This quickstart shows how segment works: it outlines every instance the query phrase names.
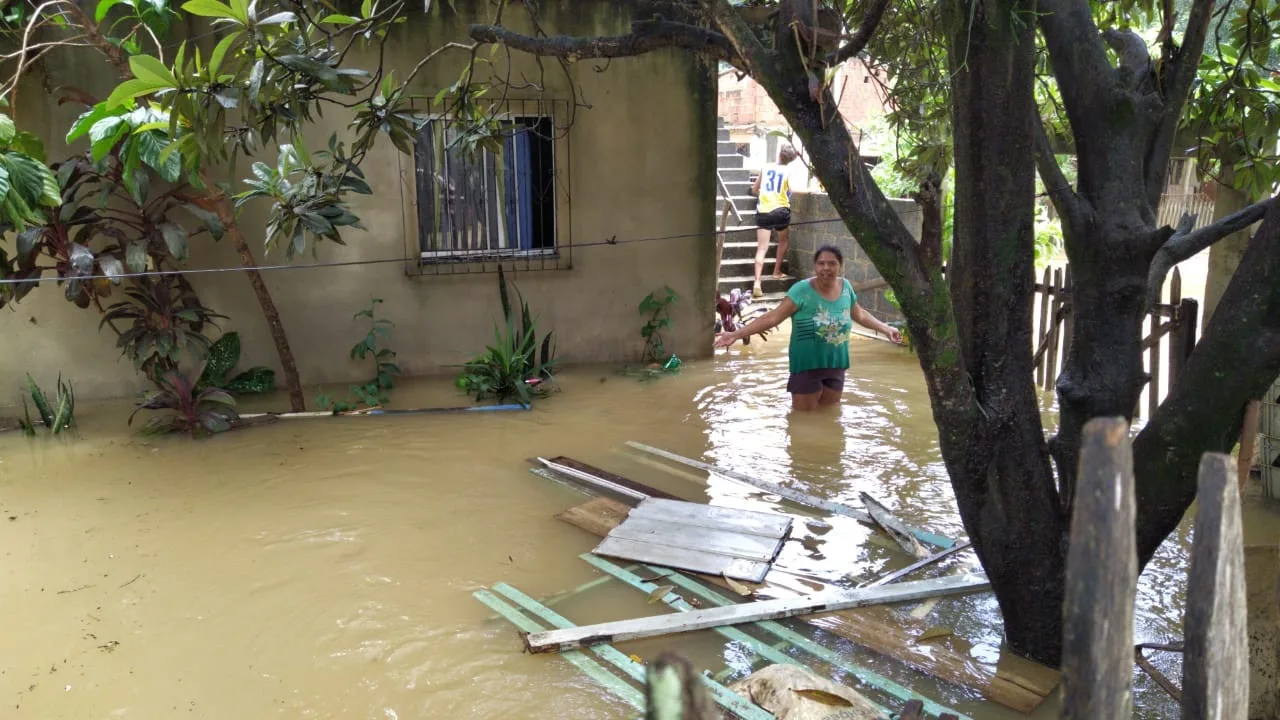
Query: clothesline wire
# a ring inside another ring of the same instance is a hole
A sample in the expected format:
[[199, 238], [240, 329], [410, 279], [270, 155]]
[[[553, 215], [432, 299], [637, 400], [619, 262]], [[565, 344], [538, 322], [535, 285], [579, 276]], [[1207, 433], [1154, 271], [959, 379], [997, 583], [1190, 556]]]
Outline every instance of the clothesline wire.
[[[86, 281], [99, 279], [114, 280], [129, 278], [208, 274], [231, 272], [244, 272], [255, 270], [260, 272], [364, 266], [394, 263], [412, 263], [420, 260], [417, 256], [296, 264], [292, 263], [263, 265], [252, 267], [243, 266], [126, 272], [113, 275], [41, 276], [30, 278], [0, 278], [0, 285], [15, 285], [74, 280]], [[567, 247], [572, 250], [584, 248], [707, 237], [707, 232], [697, 232], [629, 238], [619, 238], [615, 236], [602, 240], [579, 243], [571, 243]], [[478, 252], [471, 252], [472, 259], [468, 258], [469, 253], [465, 251], [458, 253], [459, 262], [494, 262], [523, 261], [529, 259], [517, 255], [509, 257], [492, 256], [484, 257]], [[844, 222], [838, 218], [792, 222], [789, 227], [806, 226]], [[756, 229], [746, 225], [726, 229], [726, 233], [750, 231]], [[918, 207], [897, 214], [901, 216], [922, 212]], [[711, 235], [719, 234], [717, 229]]]

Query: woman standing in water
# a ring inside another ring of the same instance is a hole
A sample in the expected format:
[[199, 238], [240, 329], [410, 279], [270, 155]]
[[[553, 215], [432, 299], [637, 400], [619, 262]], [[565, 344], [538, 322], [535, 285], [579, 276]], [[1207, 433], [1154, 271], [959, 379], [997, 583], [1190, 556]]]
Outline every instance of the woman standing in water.
[[818, 249], [814, 257], [815, 276], [793, 285], [779, 306], [738, 330], [720, 334], [715, 341], [715, 347], [727, 347], [738, 341], [773, 328], [788, 318], [792, 318], [789, 358], [790, 377], [787, 388], [793, 399], [793, 409], [807, 411], [839, 403], [842, 393], [846, 371], [850, 364], [848, 344], [854, 322], [886, 335], [895, 343], [903, 342], [899, 331], [878, 320], [857, 304], [856, 294], [842, 271], [843, 255], [839, 249], [826, 244]]

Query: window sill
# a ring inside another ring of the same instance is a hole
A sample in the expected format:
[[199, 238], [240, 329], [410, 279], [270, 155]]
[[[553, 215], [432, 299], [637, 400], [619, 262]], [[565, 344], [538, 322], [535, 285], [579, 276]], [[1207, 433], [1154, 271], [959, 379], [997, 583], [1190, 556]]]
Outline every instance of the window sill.
[[409, 271], [421, 275], [433, 274], [437, 275], [497, 272], [499, 266], [508, 271], [566, 270], [572, 267], [570, 256], [559, 247], [532, 250], [512, 249], [478, 250], [461, 252], [448, 250], [440, 251], [421, 251], [416, 266]]

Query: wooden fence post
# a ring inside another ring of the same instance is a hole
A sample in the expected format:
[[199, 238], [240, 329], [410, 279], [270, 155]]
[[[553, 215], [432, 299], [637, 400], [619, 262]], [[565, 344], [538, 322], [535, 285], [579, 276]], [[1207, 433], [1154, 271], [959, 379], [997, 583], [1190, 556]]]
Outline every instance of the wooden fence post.
[[645, 677], [644, 697], [645, 701], [645, 720], [712, 720], [719, 717], [706, 687], [688, 660], [672, 652], [664, 652], [656, 658], [648, 668]]
[[1069, 720], [1096, 720], [1100, 718], [1128, 718], [1132, 715], [1133, 617], [1137, 576], [1137, 565], [1134, 526], [1134, 483], [1132, 451], [1128, 436], [1129, 424], [1122, 418], [1094, 418], [1085, 425], [1070, 534], [1066, 581], [1063, 654], [1064, 719]]
[[1245, 720], [1248, 714], [1249, 676], [1245, 586], [1239, 494], [1233, 477], [1231, 457], [1220, 453], [1204, 453], [1200, 463], [1196, 514], [1186, 601], [1182, 707], [1184, 720]]

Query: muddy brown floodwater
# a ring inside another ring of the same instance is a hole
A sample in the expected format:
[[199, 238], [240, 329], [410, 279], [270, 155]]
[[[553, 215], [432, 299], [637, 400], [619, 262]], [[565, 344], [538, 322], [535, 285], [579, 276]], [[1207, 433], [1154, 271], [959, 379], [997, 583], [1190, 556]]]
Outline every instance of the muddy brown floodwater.
[[[577, 556], [592, 549], [597, 539], [552, 517], [584, 496], [529, 473], [527, 457], [566, 455], [689, 498], [742, 507], [794, 511], [739, 483], [661, 468], [625, 448], [630, 439], [772, 480], [790, 480], [813, 494], [857, 504], [858, 491], [869, 490], [911, 521], [945, 535], [962, 533], [939, 453], [920, 372], [912, 355], [882, 342], [858, 339], [844, 405], [829, 416], [787, 417], [785, 335], [685, 367], [680, 375], [645, 384], [604, 367], [566, 371], [558, 394], [529, 412], [291, 420], [200, 441], [140, 438], [125, 426], [129, 402], [80, 403], [78, 438], [31, 441], [13, 432], [0, 437], [0, 611], [7, 621], [0, 639], [0, 717], [41, 719], [158, 718], [629, 718], [635, 715], [558, 657], [523, 655], [515, 630], [471, 597], [472, 591], [504, 581], [538, 598], [574, 587], [599, 575]], [[824, 578], [865, 577], [904, 564], [901, 554], [873, 542], [866, 527], [834, 517], [821, 545], [787, 542], [782, 563]], [[1184, 525], [1143, 576], [1137, 629], [1139, 640], [1167, 640], [1179, 635], [1189, 528]], [[992, 661], [999, 653], [999, 617], [990, 594], [943, 600], [932, 619], [969, 638], [975, 658]], [[976, 718], [1022, 717], [845, 644], [838, 646], [860, 661]], [[715, 673], [727, 666], [747, 673], [750, 652], [702, 633], [622, 645], [644, 658], [676, 646]], [[577, 623], [656, 613], [640, 593], [613, 583], [575, 597], [556, 608]], [[460, 399], [447, 380], [409, 382], [395, 391], [394, 406], [454, 405]], [[1136, 682], [1140, 717], [1160, 717], [1171, 709], [1162, 692], [1140, 676]], [[1248, 523], [1254, 528], [1278, 526], [1276, 512], [1250, 505]], [[1155, 656], [1158, 665], [1176, 677], [1176, 660]], [[1055, 717], [1052, 700], [1033, 717]], [[952, 567], [975, 562], [962, 553]]]

